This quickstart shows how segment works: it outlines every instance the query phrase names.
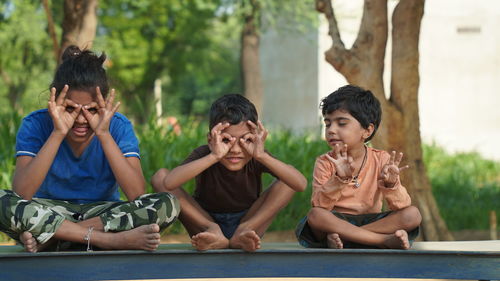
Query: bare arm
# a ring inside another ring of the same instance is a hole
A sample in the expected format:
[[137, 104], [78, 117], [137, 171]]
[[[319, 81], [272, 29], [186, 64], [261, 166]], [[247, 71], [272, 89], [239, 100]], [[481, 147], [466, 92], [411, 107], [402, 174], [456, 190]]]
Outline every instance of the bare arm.
[[264, 143], [268, 133], [259, 120], [257, 125], [250, 121], [246, 122], [250, 126], [252, 134], [243, 139], [240, 139], [240, 143], [243, 148], [258, 161], [268, 168], [281, 181], [297, 192], [304, 191], [307, 186], [307, 180], [299, 171], [292, 166], [284, 163], [281, 161], [269, 155], [264, 149]]
[[30, 200], [37, 191], [44, 180], [58, 151], [59, 147], [65, 136], [53, 132], [49, 137], [44, 145], [35, 157], [27, 156], [18, 156], [16, 160], [16, 165], [13, 180], [13, 191], [15, 192], [24, 199]]
[[109, 130], [111, 120], [120, 105], [119, 102], [114, 105], [115, 91], [113, 88], [105, 101], [98, 86], [96, 86], [98, 110], [98, 114], [92, 114], [86, 106], [82, 108], [83, 113], [96, 135], [100, 142], [107, 160], [118, 183], [129, 200], [133, 200], [145, 192], [145, 182], [139, 158], [134, 157], [125, 157], [113, 138]]
[[163, 184], [164, 188], [168, 191], [177, 188], [186, 182], [195, 177], [202, 172], [219, 161], [213, 154], [209, 154], [204, 157], [196, 160], [177, 167], [172, 170], [167, 174], [163, 180]]
[[57, 99], [55, 97], [56, 89], [52, 88], [49, 102], [48, 103], [48, 111], [52, 119], [54, 126], [53, 131], [35, 157], [27, 156], [19, 156], [16, 160], [16, 167], [13, 182], [13, 191], [25, 199], [30, 200], [37, 191], [44, 180], [54, 160], [60, 145], [73, 125], [76, 118], [80, 113], [82, 106], [75, 104], [70, 104], [76, 109], [71, 112], [66, 112], [66, 104], [65, 97], [69, 88], [66, 84]]
[[[217, 162], [225, 156], [236, 141], [234, 137], [222, 132], [226, 128], [231, 125], [228, 123], [219, 123], [213, 127], [208, 138], [209, 147], [211, 151], [211, 153], [201, 158], [177, 167], [175, 168], [166, 175], [163, 181], [163, 185], [166, 190], [173, 190], [196, 176]], [[223, 142], [225, 138], [227, 142]]]
[[145, 180], [142, 171], [140, 160], [136, 157], [125, 157], [109, 132], [108, 133], [97, 136], [101, 143], [103, 150], [112, 170], [113, 173], [119, 185], [128, 199], [132, 200], [145, 193]]
[[300, 192], [305, 190], [307, 186], [307, 181], [305, 177], [298, 170], [292, 166], [285, 163], [271, 156], [267, 153], [258, 158], [255, 159], [260, 162], [271, 170], [272, 173], [281, 181], [297, 192]]

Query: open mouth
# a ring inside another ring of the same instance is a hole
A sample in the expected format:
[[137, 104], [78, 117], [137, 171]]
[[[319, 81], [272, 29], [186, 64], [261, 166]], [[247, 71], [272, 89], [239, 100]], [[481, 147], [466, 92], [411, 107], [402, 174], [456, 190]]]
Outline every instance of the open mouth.
[[83, 136], [87, 135], [88, 131], [89, 131], [89, 127], [73, 127], [72, 130], [74, 134], [74, 135], [79, 136]]
[[340, 145], [344, 143], [340, 140], [336, 139], [329, 139], [328, 142], [330, 145], [334, 145], [338, 144]]

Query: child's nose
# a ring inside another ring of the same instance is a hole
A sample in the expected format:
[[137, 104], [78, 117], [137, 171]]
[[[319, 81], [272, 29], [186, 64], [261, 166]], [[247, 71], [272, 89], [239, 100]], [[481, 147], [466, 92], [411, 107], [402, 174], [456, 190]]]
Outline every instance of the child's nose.
[[240, 144], [237, 140], [231, 148], [230, 151], [233, 153], [238, 153], [242, 151]]
[[80, 111], [79, 115], [77, 116], [75, 121], [79, 123], [87, 123], [87, 120], [83, 114], [83, 111]]
[[330, 127], [326, 128], [326, 133], [329, 134], [335, 134], [336, 130], [335, 131], [335, 126], [333, 126], [331, 125]]

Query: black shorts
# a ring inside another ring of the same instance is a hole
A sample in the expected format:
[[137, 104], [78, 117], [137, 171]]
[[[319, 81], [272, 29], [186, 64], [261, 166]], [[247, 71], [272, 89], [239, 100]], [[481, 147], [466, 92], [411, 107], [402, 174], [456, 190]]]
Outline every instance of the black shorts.
[[238, 212], [232, 213], [220, 213], [208, 212], [210, 215], [219, 226], [224, 235], [227, 239], [231, 239], [240, 223], [242, 218], [245, 216], [248, 211], [248, 210], [249, 209]]
[[[326, 237], [321, 241], [317, 240], [308, 224], [307, 219], [307, 215], [303, 218], [302, 218], [296, 228], [295, 233], [297, 238], [300, 245], [307, 248], [327, 248], [327, 242]], [[339, 218], [340, 218], [354, 225], [358, 226], [362, 226], [379, 220], [387, 216], [393, 212], [389, 211], [380, 213], [368, 214], [354, 215], [336, 212], [335, 210], [330, 212]], [[344, 248], [379, 248], [369, 245], [365, 245], [347, 241], [342, 241]], [[418, 227], [408, 232], [408, 238], [411, 245], [417, 237], [419, 233], [419, 227]]]

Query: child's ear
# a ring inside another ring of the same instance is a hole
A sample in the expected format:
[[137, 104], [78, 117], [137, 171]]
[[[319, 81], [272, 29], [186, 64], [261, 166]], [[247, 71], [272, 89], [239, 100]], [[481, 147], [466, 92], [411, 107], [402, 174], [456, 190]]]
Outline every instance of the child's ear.
[[369, 128], [366, 128], [364, 133], [363, 134], [363, 138], [366, 139], [370, 137], [373, 133], [375, 128], [373, 124], [374, 123], [370, 123], [368, 127]]
[[210, 143], [211, 139], [211, 135], [209, 131], [207, 134], [207, 143]]

